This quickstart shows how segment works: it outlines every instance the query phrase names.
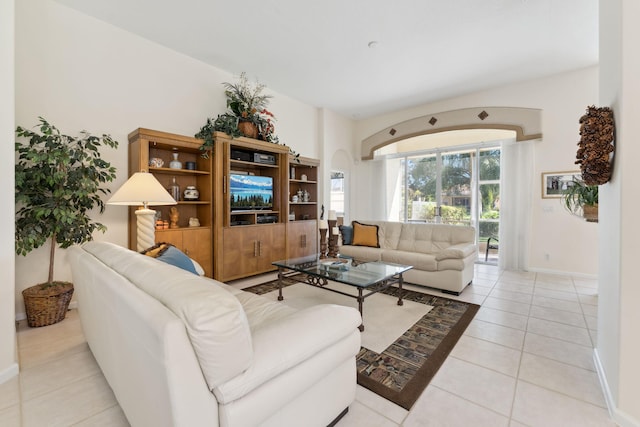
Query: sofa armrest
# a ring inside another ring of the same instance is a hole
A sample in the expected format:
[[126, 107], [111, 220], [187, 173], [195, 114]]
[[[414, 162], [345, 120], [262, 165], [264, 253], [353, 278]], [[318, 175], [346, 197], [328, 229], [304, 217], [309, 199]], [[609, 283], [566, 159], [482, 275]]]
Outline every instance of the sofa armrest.
[[358, 311], [353, 308], [335, 305], [323, 304], [298, 311], [291, 315], [261, 326], [254, 331], [252, 339], [254, 352], [253, 363], [246, 371], [212, 390], [220, 404], [225, 404], [233, 401], [245, 395], [257, 387], [338, 342], [356, 331], [362, 320]]
[[436, 254], [436, 261], [441, 261], [447, 259], [463, 259], [472, 254], [476, 252], [477, 248], [475, 244], [471, 243], [462, 243], [460, 244], [453, 245], [441, 251]]

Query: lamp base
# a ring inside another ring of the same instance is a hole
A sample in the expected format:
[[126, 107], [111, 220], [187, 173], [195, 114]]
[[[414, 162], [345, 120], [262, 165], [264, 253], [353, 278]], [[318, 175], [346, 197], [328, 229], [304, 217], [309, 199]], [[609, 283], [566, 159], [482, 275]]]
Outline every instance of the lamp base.
[[140, 252], [154, 245], [155, 245], [155, 219], [156, 211], [149, 209], [143, 208], [135, 211], [137, 218], [137, 251]]

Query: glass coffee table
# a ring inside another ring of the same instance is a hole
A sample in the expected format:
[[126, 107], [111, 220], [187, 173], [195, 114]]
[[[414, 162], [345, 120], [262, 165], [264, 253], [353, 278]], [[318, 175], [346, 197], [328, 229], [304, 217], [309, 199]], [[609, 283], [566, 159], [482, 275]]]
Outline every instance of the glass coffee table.
[[[271, 263], [278, 268], [278, 300], [283, 301], [282, 285], [285, 278], [350, 297], [357, 300], [359, 312], [363, 317], [363, 303], [366, 298], [397, 283], [399, 291], [399, 298], [396, 305], [403, 305], [402, 297], [403, 273], [412, 268], [411, 266], [378, 261], [374, 262], [359, 262], [349, 258], [321, 259], [317, 256], [310, 256], [301, 258], [289, 259]], [[355, 295], [327, 287], [328, 281], [334, 281], [354, 287], [359, 294]], [[364, 319], [359, 329], [364, 331]]]

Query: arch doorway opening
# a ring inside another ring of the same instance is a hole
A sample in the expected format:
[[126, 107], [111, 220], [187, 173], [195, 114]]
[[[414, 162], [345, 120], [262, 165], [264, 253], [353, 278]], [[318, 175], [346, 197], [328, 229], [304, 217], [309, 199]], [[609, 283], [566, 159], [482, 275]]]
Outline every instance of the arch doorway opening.
[[410, 138], [388, 145], [376, 151], [373, 158], [384, 161], [385, 175], [392, 188], [387, 188], [388, 211], [390, 221], [440, 223], [454, 225], [470, 225], [475, 228], [479, 251], [477, 262], [481, 263], [498, 264], [499, 255], [501, 154], [501, 144], [516, 140], [513, 132], [502, 130], [458, 130]]

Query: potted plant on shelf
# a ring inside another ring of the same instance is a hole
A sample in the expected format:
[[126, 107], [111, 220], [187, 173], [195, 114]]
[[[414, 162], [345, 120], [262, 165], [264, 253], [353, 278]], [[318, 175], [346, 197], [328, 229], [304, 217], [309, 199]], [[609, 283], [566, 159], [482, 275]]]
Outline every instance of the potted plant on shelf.
[[104, 210], [104, 204], [100, 196], [111, 191], [100, 186], [104, 183], [112, 181], [116, 176], [116, 169], [100, 157], [99, 147], [103, 144], [115, 149], [119, 144], [108, 135], [94, 136], [83, 130], [78, 138], [62, 134], [58, 129], [40, 117], [39, 132], [17, 127], [16, 135], [29, 140], [15, 143], [15, 149], [18, 155], [15, 168], [15, 199], [17, 205], [15, 239], [16, 254], [25, 255], [50, 241], [48, 278], [46, 282], [27, 288], [23, 292], [28, 323], [31, 327], [46, 326], [63, 320], [73, 293], [73, 285], [68, 282], [54, 281], [54, 261], [56, 245], [65, 248], [91, 240], [94, 230], [106, 231], [106, 227], [98, 222], [93, 222], [89, 214], [97, 206], [101, 214]]
[[[272, 96], [263, 93], [267, 86], [258, 82], [254, 85], [250, 83], [244, 71], [239, 77], [239, 82], [235, 84], [224, 82], [227, 109], [225, 113], [218, 115], [216, 119], [208, 118], [205, 124], [194, 137], [204, 140], [201, 150], [210, 150], [213, 146], [213, 132], [218, 131], [223, 132], [235, 138], [244, 136], [278, 144], [280, 143], [275, 131], [274, 121], [276, 120], [274, 114], [267, 110], [268, 103]], [[296, 160], [300, 156], [292, 150], [290, 150]]]
[[562, 195], [563, 204], [567, 210], [573, 214], [583, 216], [587, 222], [598, 222], [598, 185], [587, 185], [582, 180], [574, 179], [567, 184], [567, 189]]

